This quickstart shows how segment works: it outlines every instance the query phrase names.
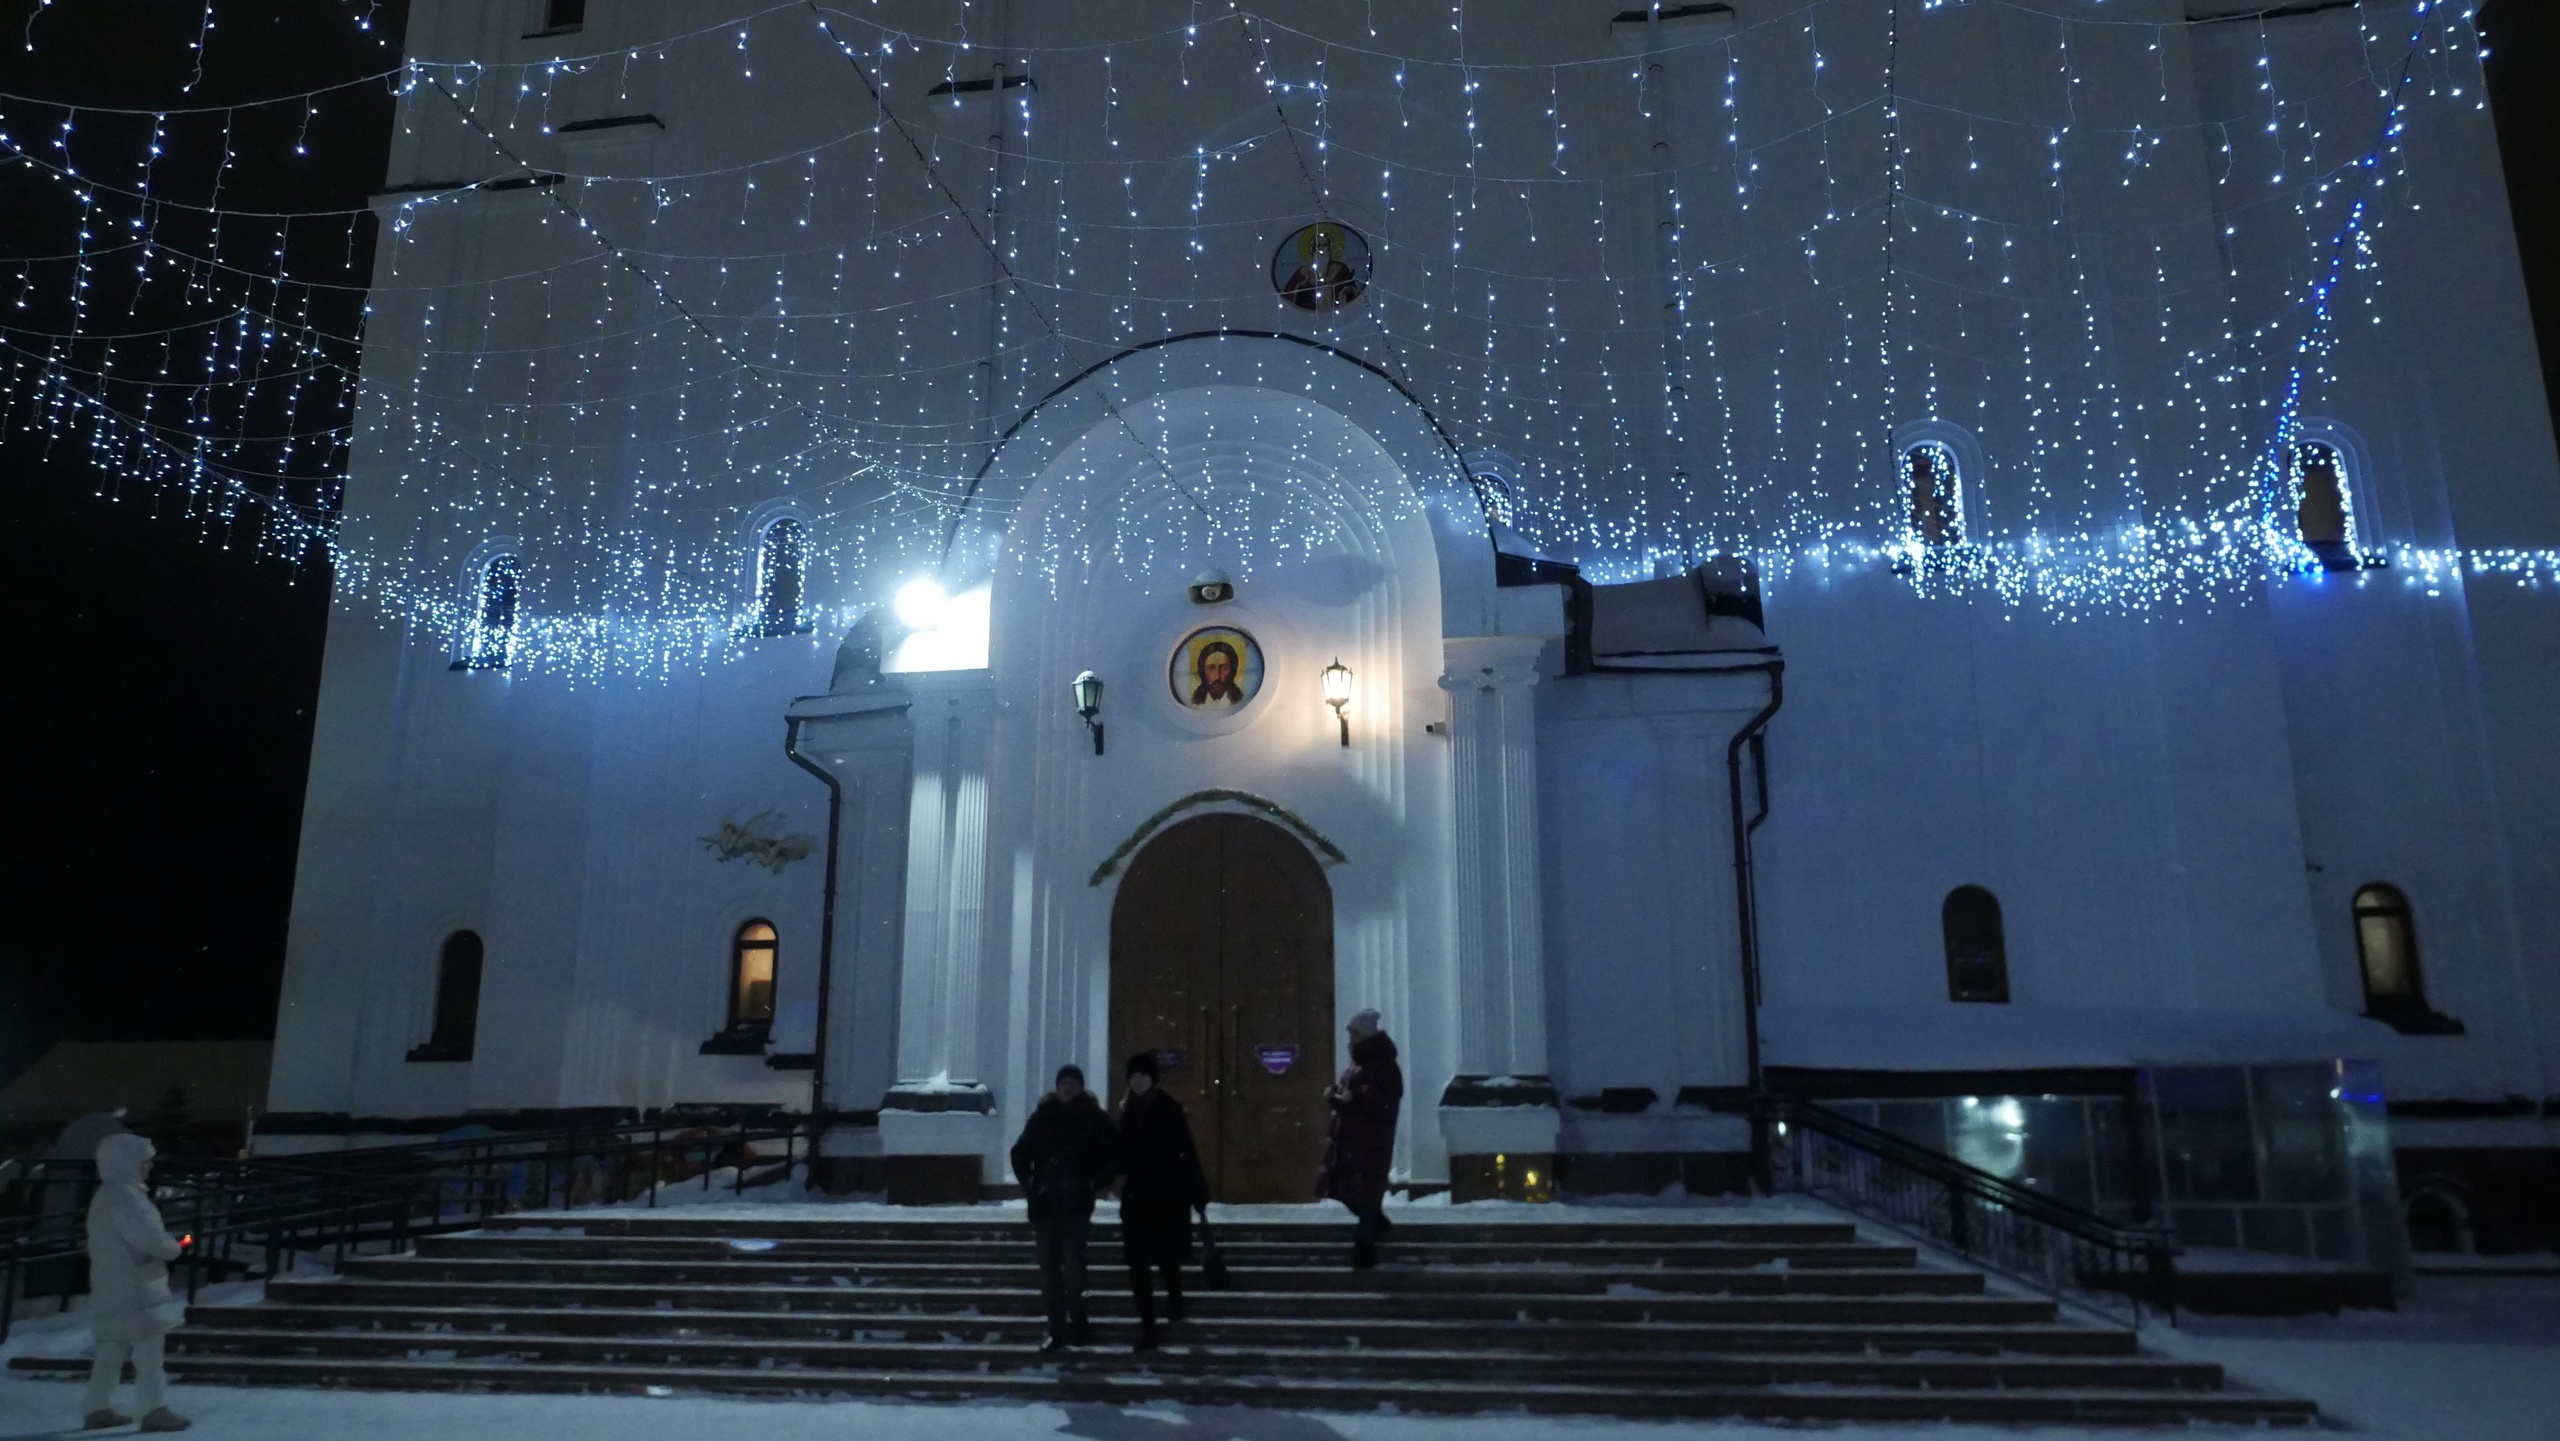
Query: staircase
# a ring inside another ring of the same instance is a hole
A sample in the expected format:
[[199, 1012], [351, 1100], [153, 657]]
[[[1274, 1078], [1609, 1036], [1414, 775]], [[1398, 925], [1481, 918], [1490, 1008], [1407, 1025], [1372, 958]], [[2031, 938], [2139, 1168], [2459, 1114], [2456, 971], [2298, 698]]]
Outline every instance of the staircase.
[[1194, 1277], [1189, 1316], [1158, 1353], [1131, 1355], [1134, 1321], [1113, 1224], [1097, 1224], [1093, 1240], [1094, 1345], [1056, 1357], [1036, 1352], [1044, 1328], [1026, 1226], [974, 1217], [882, 1221], [691, 1217], [680, 1211], [517, 1217], [483, 1231], [423, 1238], [412, 1255], [349, 1259], [335, 1278], [275, 1280], [258, 1306], [196, 1309], [171, 1342], [171, 1369], [183, 1381], [418, 1390], [779, 1394], [1133, 1404], [1169, 1402], [1345, 1411], [1526, 1412], [1648, 1417], [2174, 1424], [2316, 1422], [2312, 1403], [2232, 1388], [2217, 1366], [2142, 1355], [2133, 1334], [2071, 1323], [2047, 1300], [1995, 1291], [1980, 1273], [1922, 1264], [1913, 1249], [1858, 1238], [1850, 1224], [1817, 1219], [1509, 1224], [1409, 1220], [1390, 1236], [1376, 1271], [1349, 1271], [1347, 1225], [1304, 1223], [1222, 1225], [1233, 1288], [1208, 1292]]

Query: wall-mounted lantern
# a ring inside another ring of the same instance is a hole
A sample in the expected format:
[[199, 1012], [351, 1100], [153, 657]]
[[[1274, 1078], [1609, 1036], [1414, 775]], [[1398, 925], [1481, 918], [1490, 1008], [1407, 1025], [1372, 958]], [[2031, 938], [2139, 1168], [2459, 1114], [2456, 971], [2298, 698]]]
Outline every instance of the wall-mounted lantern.
[[1351, 698], [1352, 688], [1352, 672], [1336, 658], [1322, 673], [1324, 702], [1334, 709], [1340, 729], [1340, 745], [1347, 749], [1350, 744], [1346, 708]]
[[1070, 684], [1076, 713], [1087, 725], [1091, 733], [1095, 756], [1102, 756], [1105, 752], [1104, 726], [1097, 719], [1104, 689], [1103, 682], [1090, 669], [1079, 673]]

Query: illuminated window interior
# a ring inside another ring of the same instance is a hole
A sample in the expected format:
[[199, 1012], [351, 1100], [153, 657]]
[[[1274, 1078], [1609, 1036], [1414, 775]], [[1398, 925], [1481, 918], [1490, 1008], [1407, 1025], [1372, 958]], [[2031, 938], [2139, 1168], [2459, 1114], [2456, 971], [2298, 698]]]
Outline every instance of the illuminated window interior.
[[778, 954], [778, 933], [768, 921], [754, 920], [742, 925], [733, 944], [733, 979], [730, 1022], [732, 1028], [771, 1024], [775, 1011], [774, 989]]

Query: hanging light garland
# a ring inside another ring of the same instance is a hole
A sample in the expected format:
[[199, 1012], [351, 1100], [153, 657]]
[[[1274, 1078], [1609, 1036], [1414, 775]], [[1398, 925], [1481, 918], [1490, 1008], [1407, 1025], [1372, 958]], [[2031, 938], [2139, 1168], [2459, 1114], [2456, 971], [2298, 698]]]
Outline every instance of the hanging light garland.
[[[1458, 4], [1327, 35], [1214, 0], [1141, 9], [1176, 21], [1012, 51], [974, 31], [968, 6], [938, 35], [889, 28], [865, 5], [794, 0], [620, 48], [510, 60], [429, 55], [302, 93], [155, 111], [104, 111], [0, 94], [0, 162], [63, 206], [74, 241], [57, 255], [0, 257], [2, 409], [126, 482], [255, 529], [278, 554], [326, 553], [341, 595], [441, 637], [469, 636], [478, 592], [459, 568], [492, 535], [523, 546], [511, 666], [597, 677], [716, 665], [756, 634], [750, 512], [782, 495], [806, 508], [804, 593], [821, 639], [1004, 516], [973, 484], [1004, 426], [1059, 384], [1137, 343], [1238, 327], [1295, 330], [1364, 359], [1417, 395], [1464, 448], [1508, 454], [1508, 525], [1601, 581], [1742, 553], [1776, 590], [1874, 572], [2068, 617], [2227, 601], [2316, 562], [2293, 531], [2295, 428], [2328, 405], [2347, 332], [2387, 321], [2379, 237], [2405, 202], [2408, 131], [2438, 109], [2483, 103], [2471, 12], [2431, 0], [2356, 7], [2361, 63], [2284, 76], [2260, 26], [2253, 115], [2198, 117], [2168, 77], [2179, 27], [2028, 0], [1801, 0], [1716, 31], [1621, 25], [1622, 48], [1523, 45]], [[1239, 530], [1204, 501], [1224, 483], [1295, 494], [1353, 461], [1279, 430], [1185, 433], [1102, 378], [1138, 556], [1224, 546], [1247, 567], [1306, 553], [1382, 516], [1301, 504], [1292, 528]], [[362, 84], [395, 89], [397, 185], [365, 210], [268, 214], [225, 196], [233, 133], [298, 117], [304, 133]], [[2045, 36], [2044, 114], [1995, 111], [1918, 54], [1995, 10], [2008, 53]], [[1973, 438], [1957, 543], [1913, 537], [1894, 427], [1924, 418]], [[1270, 283], [1272, 246], [1314, 224], [1363, 238], [1357, 299], [1309, 310]], [[2348, 582], [2446, 590], [2467, 575], [2549, 583], [2560, 557], [2375, 541], [2389, 568]], [[350, 254], [383, 229], [361, 336], [313, 320], [329, 278], [289, 262], [318, 236]], [[176, 135], [227, 137], [210, 187], [154, 167]]]

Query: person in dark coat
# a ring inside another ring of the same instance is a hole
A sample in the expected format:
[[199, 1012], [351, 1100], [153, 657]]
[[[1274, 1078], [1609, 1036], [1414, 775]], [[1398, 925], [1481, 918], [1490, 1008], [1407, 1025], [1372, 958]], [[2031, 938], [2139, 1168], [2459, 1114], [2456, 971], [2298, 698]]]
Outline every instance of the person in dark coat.
[[1341, 1201], [1357, 1218], [1353, 1262], [1354, 1269], [1365, 1269], [1375, 1264], [1377, 1240], [1388, 1224], [1383, 1212], [1404, 1085], [1394, 1043], [1380, 1028], [1379, 1012], [1364, 1008], [1348, 1022], [1351, 1064], [1326, 1096], [1333, 1115], [1317, 1191], [1319, 1198]]
[[1068, 1064], [1058, 1070], [1055, 1090], [1041, 1100], [1011, 1151], [1011, 1165], [1023, 1189], [1033, 1227], [1049, 1334], [1041, 1350], [1054, 1351], [1090, 1340], [1085, 1281], [1085, 1246], [1096, 1195], [1115, 1179], [1118, 1169], [1118, 1131], [1097, 1099], [1086, 1090], [1081, 1068]]
[[1168, 1322], [1180, 1323], [1183, 1313], [1182, 1267], [1189, 1258], [1192, 1212], [1205, 1212], [1210, 1194], [1183, 1106], [1160, 1087], [1159, 1062], [1151, 1051], [1131, 1055], [1126, 1064], [1127, 1090], [1119, 1120], [1123, 1174], [1121, 1211], [1124, 1252], [1141, 1327], [1135, 1350], [1154, 1350], [1159, 1342], [1149, 1270], [1160, 1270], [1166, 1289]]

